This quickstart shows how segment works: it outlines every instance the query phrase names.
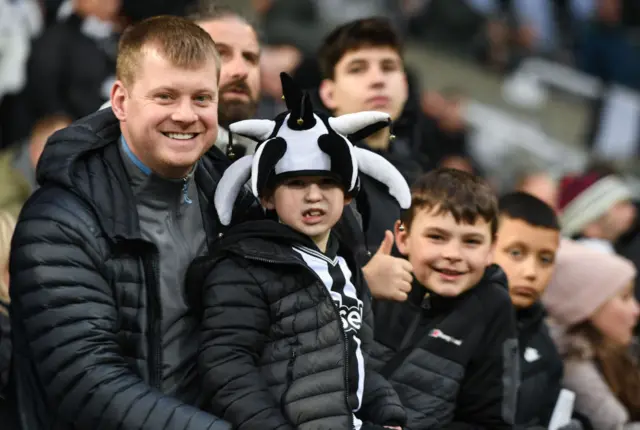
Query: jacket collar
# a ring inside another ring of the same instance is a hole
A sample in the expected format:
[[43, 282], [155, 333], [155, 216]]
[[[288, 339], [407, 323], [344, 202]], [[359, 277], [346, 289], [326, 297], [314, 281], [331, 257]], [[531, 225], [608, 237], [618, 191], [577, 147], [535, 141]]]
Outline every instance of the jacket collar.
[[412, 285], [412, 289], [409, 295], [409, 302], [426, 309], [448, 309], [457, 302], [464, 299], [476, 289], [478, 285], [485, 283], [492, 283], [497, 284], [507, 289], [507, 281], [506, 276], [499, 266], [493, 264], [487, 267], [482, 278], [477, 284], [456, 297], [444, 297], [437, 294], [424, 286], [414, 278]]
[[[120, 130], [119, 123], [111, 109], [102, 109], [55, 133], [49, 140], [39, 161], [37, 169], [37, 178], [41, 187], [58, 186], [73, 192], [92, 209], [104, 233], [113, 241], [142, 240], [134, 195], [119, 148]], [[217, 217], [212, 199], [214, 191], [222, 173], [230, 163], [217, 148], [213, 148], [202, 157], [194, 172], [195, 183], [197, 184], [205, 228], [209, 238], [213, 237], [218, 228], [216, 221]]]
[[[274, 264], [292, 264], [292, 257], [298, 260], [298, 254], [292, 251], [294, 246], [306, 248], [318, 253], [322, 253], [310, 238], [286, 225], [270, 219], [265, 219], [241, 223], [232, 227], [217, 241], [213, 245], [217, 251], [228, 251], [249, 258], [264, 260]], [[339, 236], [332, 231], [324, 254], [332, 260], [338, 255], [344, 258], [351, 267], [356, 267], [352, 257], [353, 251], [347, 244], [340, 240]]]
[[536, 302], [527, 308], [521, 308], [516, 310], [517, 323], [519, 331], [526, 331], [530, 329], [538, 326], [543, 323], [544, 319], [546, 316], [546, 312], [543, 306], [540, 302]]
[[183, 211], [192, 202], [189, 196], [189, 189], [195, 185], [194, 175], [195, 167], [186, 177], [179, 179], [170, 179], [164, 178], [156, 174], [137, 157], [130, 148], [122, 135], [119, 140], [119, 148], [121, 157], [128, 175], [130, 184], [137, 201], [145, 206], [160, 210], [165, 209], [177, 214]]

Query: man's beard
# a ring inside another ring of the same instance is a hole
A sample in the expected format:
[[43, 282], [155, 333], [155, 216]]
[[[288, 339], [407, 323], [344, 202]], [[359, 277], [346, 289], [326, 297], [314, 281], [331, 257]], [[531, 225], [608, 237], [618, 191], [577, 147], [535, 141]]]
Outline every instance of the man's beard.
[[257, 103], [253, 100], [246, 102], [235, 100], [226, 101], [220, 98], [218, 109], [218, 121], [221, 126], [228, 129], [229, 125], [235, 122], [252, 118], [255, 114], [257, 107]]
[[[220, 125], [228, 129], [229, 125], [235, 122], [252, 118], [257, 110], [257, 100], [252, 98], [250, 90], [245, 81], [235, 81], [220, 88], [219, 94], [218, 121]], [[245, 94], [249, 97], [249, 101], [243, 101], [235, 99], [231, 100], [225, 100], [224, 95], [228, 91], [240, 92]]]

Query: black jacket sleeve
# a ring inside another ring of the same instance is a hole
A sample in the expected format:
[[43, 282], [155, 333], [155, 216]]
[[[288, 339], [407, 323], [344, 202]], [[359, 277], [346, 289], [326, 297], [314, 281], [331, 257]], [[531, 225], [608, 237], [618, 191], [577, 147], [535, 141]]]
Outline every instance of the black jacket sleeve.
[[489, 313], [485, 334], [484, 348], [480, 349], [467, 368], [457, 401], [454, 422], [447, 428], [451, 430], [456, 429], [513, 429], [519, 382], [519, 360], [515, 314], [509, 297], [505, 290], [504, 294], [494, 295], [495, 302], [485, 307]]
[[105, 256], [100, 252], [95, 234], [98, 229], [86, 221], [92, 217], [87, 212], [79, 213], [84, 206], [65, 192], [66, 199], [47, 197], [45, 203], [33, 198], [25, 206], [14, 234], [10, 262], [11, 286], [12, 328], [20, 327], [20, 339], [26, 346], [25, 356], [15, 360], [31, 360], [34, 366], [22, 367], [20, 371], [32, 371], [51, 414], [63, 422], [72, 423], [74, 428], [114, 430], [203, 430], [221, 430], [230, 428], [222, 420], [154, 390], [132, 371], [117, 342], [119, 319], [111, 285], [101, 269]]
[[294, 428], [281, 412], [280, 405], [271, 393], [256, 364], [267, 338], [267, 330], [271, 326], [269, 308], [260, 283], [252, 277], [251, 272], [233, 259], [220, 257], [206, 278], [204, 285], [202, 336], [201, 351], [198, 364], [202, 375], [205, 395], [210, 401], [212, 411], [231, 423], [236, 430], [257, 429], [289, 430]]
[[378, 425], [395, 426], [404, 426], [406, 422], [406, 414], [401, 402], [397, 394], [389, 382], [372, 368], [369, 357], [374, 340], [374, 324], [370, 293], [367, 289], [363, 296], [363, 323], [360, 333], [363, 354], [366, 366], [366, 370], [363, 400], [363, 404], [357, 416], [364, 421], [368, 421]]
[[8, 387], [9, 375], [11, 364], [12, 346], [8, 304], [0, 300], [0, 399], [5, 398], [8, 393]]
[[559, 365], [553, 367], [547, 379], [549, 382], [548, 391], [548, 395], [546, 399], [540, 399], [542, 406], [540, 412], [540, 421], [544, 426], [548, 427], [555, 408], [555, 406], [562, 388], [563, 371], [563, 367], [560, 361]]

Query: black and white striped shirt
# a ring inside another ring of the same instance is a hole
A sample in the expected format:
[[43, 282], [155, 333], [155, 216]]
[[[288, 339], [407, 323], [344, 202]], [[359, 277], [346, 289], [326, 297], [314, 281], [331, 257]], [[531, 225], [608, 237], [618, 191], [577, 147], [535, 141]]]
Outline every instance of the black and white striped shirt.
[[[352, 273], [344, 258], [337, 255], [337, 243], [330, 241], [326, 255], [319, 250], [297, 245], [292, 248], [299, 253], [309, 268], [313, 270], [323, 282], [331, 296], [341, 317], [343, 329], [347, 338], [349, 383], [349, 402], [355, 414], [361, 408], [364, 388], [365, 369], [359, 334], [363, 321], [363, 303], [358, 297], [357, 290], [352, 280]], [[360, 430], [362, 422], [354, 416], [354, 430]]]

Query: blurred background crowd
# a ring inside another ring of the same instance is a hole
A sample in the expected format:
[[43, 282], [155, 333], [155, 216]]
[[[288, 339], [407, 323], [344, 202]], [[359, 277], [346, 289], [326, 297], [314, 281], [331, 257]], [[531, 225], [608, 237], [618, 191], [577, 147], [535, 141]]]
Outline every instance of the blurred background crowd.
[[[240, 0], [228, 3], [254, 18], [261, 32], [259, 116], [269, 117], [281, 108], [278, 72], [289, 71], [308, 88], [317, 87], [322, 76], [314, 58], [325, 35], [338, 25], [362, 17], [377, 15], [389, 17], [405, 40], [407, 69], [411, 92], [398, 126], [410, 133], [414, 144], [427, 148], [429, 161], [471, 168], [489, 178], [500, 192], [509, 190], [530, 175], [542, 173], [556, 179], [569, 171], [582, 170], [592, 156], [613, 162], [633, 179], [640, 142], [640, 99], [636, 91], [640, 88], [640, 3], [632, 0]], [[183, 14], [194, 0], [0, 0], [0, 148], [12, 148], [0, 155], [0, 172], [18, 152], [19, 187], [23, 193], [36, 185], [29, 165], [36, 162], [40, 148], [51, 132], [95, 110], [107, 100], [114, 75], [118, 35], [128, 23], [161, 13]]]
[[[283, 109], [279, 73], [285, 70], [308, 89], [317, 89], [323, 77], [316, 54], [325, 36], [335, 27], [355, 19], [373, 16], [389, 17], [404, 40], [406, 68], [410, 93], [394, 126], [395, 139], [388, 154], [409, 180], [422, 172], [441, 165], [472, 171], [488, 179], [500, 195], [517, 189], [532, 192], [560, 212], [605, 177], [613, 175], [625, 182], [626, 189], [605, 202], [590, 195], [591, 206], [581, 208], [594, 213], [586, 222], [574, 222], [568, 236], [592, 239], [605, 249], [622, 254], [640, 268], [640, 246], [638, 242], [637, 202], [640, 195], [640, 70], [640, 0], [237, 0], [225, 2], [255, 20], [261, 39], [261, 57], [234, 82], [242, 90], [250, 93], [257, 109], [257, 117], [271, 118]], [[158, 14], [185, 14], [193, 0], [0, 0], [0, 209], [16, 218], [23, 203], [36, 187], [35, 167], [48, 135], [97, 110], [107, 101], [114, 78], [119, 33], [130, 23]], [[0, 219], [0, 273], [5, 273], [13, 220]], [[8, 302], [6, 277], [0, 278], [0, 302]], [[322, 106], [318, 93], [315, 102]]]

